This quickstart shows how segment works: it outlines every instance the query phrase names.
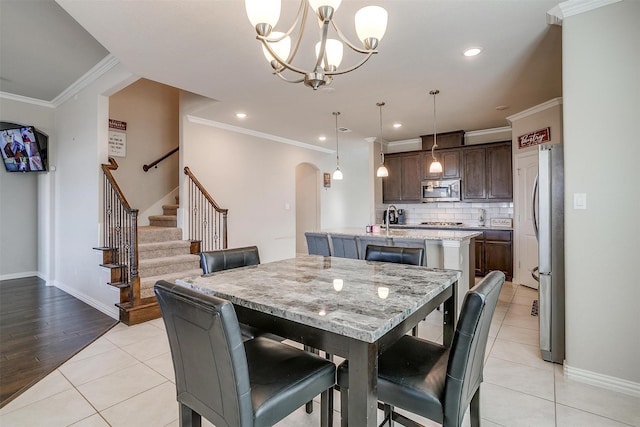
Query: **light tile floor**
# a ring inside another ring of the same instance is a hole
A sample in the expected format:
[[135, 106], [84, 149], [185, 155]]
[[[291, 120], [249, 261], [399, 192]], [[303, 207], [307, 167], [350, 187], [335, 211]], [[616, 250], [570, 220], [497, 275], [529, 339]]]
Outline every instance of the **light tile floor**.
[[[0, 427], [19, 426], [74, 426], [78, 427], [107, 426], [152, 426], [178, 426], [178, 408], [175, 398], [174, 376], [169, 347], [162, 319], [131, 327], [119, 324], [44, 379], [0, 410]], [[484, 427], [503, 426], [640, 426], [640, 399], [565, 379], [561, 366], [542, 361], [537, 348], [538, 332], [537, 318], [530, 316], [531, 304], [537, 295], [536, 291], [507, 282], [503, 288], [490, 331], [481, 397], [481, 413]], [[279, 427], [319, 425], [319, 405], [316, 401], [316, 410], [309, 416], [301, 409], [279, 423]], [[441, 313], [435, 312], [420, 325], [420, 336], [442, 342]], [[334, 425], [339, 426], [339, 396], [335, 397]], [[419, 422], [431, 427], [438, 424], [418, 418]], [[205, 421], [203, 425], [212, 426]]]

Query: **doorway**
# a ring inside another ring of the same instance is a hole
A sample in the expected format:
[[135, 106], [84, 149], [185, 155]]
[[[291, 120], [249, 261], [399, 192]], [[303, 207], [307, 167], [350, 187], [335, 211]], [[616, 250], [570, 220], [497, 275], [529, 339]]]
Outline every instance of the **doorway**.
[[517, 154], [515, 158], [516, 181], [515, 185], [514, 204], [516, 222], [515, 231], [515, 239], [516, 243], [515, 252], [516, 261], [515, 266], [514, 282], [538, 289], [538, 284], [531, 275], [532, 271], [538, 264], [538, 243], [534, 230], [532, 208], [533, 203], [532, 196], [532, 190], [538, 171], [538, 150], [532, 150], [521, 154]]
[[314, 165], [307, 163], [302, 163], [296, 166], [296, 193], [295, 197], [296, 203], [296, 253], [308, 253], [307, 245], [304, 233], [307, 231], [316, 231], [320, 229], [320, 195], [319, 191], [321, 182], [320, 179], [320, 170]]

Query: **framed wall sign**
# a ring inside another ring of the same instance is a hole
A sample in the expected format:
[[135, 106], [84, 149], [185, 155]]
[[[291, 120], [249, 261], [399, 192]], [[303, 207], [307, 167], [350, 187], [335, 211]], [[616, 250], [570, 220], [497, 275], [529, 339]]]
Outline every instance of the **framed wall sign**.
[[550, 141], [550, 127], [545, 128], [519, 136], [518, 137], [518, 145], [519, 149], [537, 145]]
[[330, 188], [331, 186], [331, 174], [329, 173], [324, 173], [323, 175], [323, 179], [324, 187], [326, 188]]

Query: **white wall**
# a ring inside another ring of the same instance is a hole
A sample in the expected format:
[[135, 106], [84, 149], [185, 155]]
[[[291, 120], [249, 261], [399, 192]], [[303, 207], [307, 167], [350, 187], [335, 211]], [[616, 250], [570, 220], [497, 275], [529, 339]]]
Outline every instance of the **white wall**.
[[[114, 157], [119, 166], [113, 174], [131, 206], [139, 211], [138, 225], [149, 225], [148, 215], [162, 215], [161, 203], [154, 207], [156, 202], [162, 199], [178, 187], [179, 173], [179, 155], [176, 153], [167, 158], [155, 167], [145, 172], [142, 167], [163, 156], [179, 145], [179, 90], [150, 80], [141, 79], [109, 97], [109, 118], [127, 122], [126, 138], [126, 157]], [[176, 202], [169, 198], [170, 203]]]
[[[229, 226], [228, 247], [258, 245], [262, 262], [292, 257], [296, 254], [295, 193], [295, 169], [298, 164], [306, 162], [317, 166], [321, 172], [332, 172], [335, 168], [335, 155], [316, 151], [222, 129], [204, 124], [191, 122], [184, 117], [181, 132], [181, 167], [188, 166], [221, 207], [229, 209]], [[330, 189], [320, 189], [321, 228], [360, 226], [364, 227], [367, 223], [373, 206], [373, 191], [370, 177], [369, 144], [364, 142], [355, 146], [341, 146], [340, 162], [344, 175], [344, 181], [333, 181]], [[181, 199], [187, 200], [183, 186]]]
[[[563, 23], [563, 85], [565, 164], [565, 216], [567, 372], [577, 376], [594, 374], [601, 380], [626, 384], [640, 391], [640, 309], [640, 285], [638, 278], [640, 223], [638, 219], [640, 171], [640, 145], [638, 141], [638, 119], [640, 115], [640, 57], [637, 44], [640, 39], [640, 1], [626, 0], [565, 19]], [[587, 210], [573, 210], [572, 202], [574, 193], [587, 193]]]
[[99, 267], [102, 260], [101, 253], [91, 249], [101, 245], [100, 233], [102, 172], [99, 165], [107, 162], [108, 116], [108, 96], [130, 83], [134, 79], [121, 65], [117, 65], [71, 99], [55, 109], [56, 159], [55, 181], [51, 192], [55, 195], [54, 212], [55, 220], [53, 252], [47, 255], [54, 258], [55, 282], [56, 286], [112, 316], [117, 318], [117, 311], [113, 304], [119, 300], [119, 292], [106, 284], [109, 280], [109, 272]]
[[[39, 275], [46, 280], [49, 276], [49, 270], [46, 260], [46, 250], [48, 246], [47, 231], [52, 225], [47, 215], [49, 203], [46, 198], [40, 200], [39, 191], [49, 186], [50, 173], [8, 173], [0, 166], [0, 280]], [[0, 98], [1, 120], [17, 124], [32, 125], [49, 136], [49, 152], [55, 144], [55, 135], [53, 135], [53, 109], [46, 106]], [[48, 160], [51, 164], [51, 153]]]

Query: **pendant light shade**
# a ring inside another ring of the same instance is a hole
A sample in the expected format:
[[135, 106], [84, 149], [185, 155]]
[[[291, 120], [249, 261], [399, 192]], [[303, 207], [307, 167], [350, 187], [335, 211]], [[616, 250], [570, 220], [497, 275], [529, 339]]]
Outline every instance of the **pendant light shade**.
[[429, 168], [429, 173], [437, 174], [443, 172], [442, 164], [439, 162], [435, 156], [435, 151], [434, 151], [437, 146], [436, 135], [436, 95], [439, 94], [439, 90], [433, 90], [429, 92], [433, 97], [433, 104], [434, 108], [433, 112], [434, 132], [433, 139], [434, 139], [432, 147], [432, 157], [433, 161]]
[[340, 114], [340, 112], [334, 112], [332, 113], [335, 117], [335, 122], [336, 144], [336, 165], [337, 165], [336, 169], [333, 174], [333, 179], [336, 180], [342, 180], [343, 178], [343, 174], [341, 170], [340, 171], [339, 160], [339, 149], [338, 126], [338, 117]]
[[379, 102], [375, 104], [379, 107], [380, 122], [380, 126], [379, 137], [380, 143], [381, 159], [381, 163], [377, 170], [376, 175], [378, 177], [388, 177], [389, 173], [384, 163], [384, 150], [382, 130], [382, 108], [385, 104], [385, 102]]

